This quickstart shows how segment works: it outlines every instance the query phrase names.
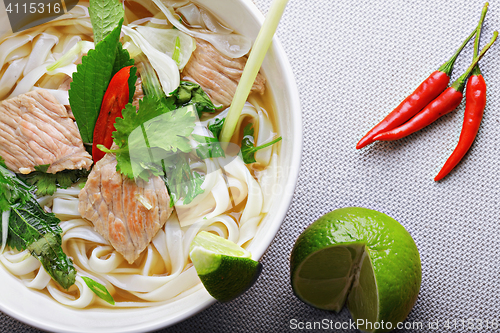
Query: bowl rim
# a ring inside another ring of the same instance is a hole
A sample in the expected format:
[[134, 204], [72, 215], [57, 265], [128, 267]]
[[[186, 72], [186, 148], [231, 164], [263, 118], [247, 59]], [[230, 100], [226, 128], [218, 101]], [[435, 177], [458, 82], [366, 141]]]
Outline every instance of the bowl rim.
[[[281, 222], [271, 224], [268, 231], [260, 241], [261, 246], [253, 251], [253, 258], [261, 258], [271, 245], [283, 223], [293, 199], [295, 189], [298, 181], [300, 170], [302, 157], [303, 137], [303, 125], [301, 107], [298, 90], [291, 65], [281, 43], [275, 35], [270, 49], [280, 61], [283, 78], [286, 83], [281, 87], [286, 90], [291, 102], [291, 107], [288, 111], [293, 119], [292, 126], [292, 131], [294, 135], [292, 138], [293, 155], [290, 161], [290, 171], [286, 188], [281, 198], [282, 203], [275, 214], [274, 220], [278, 220]], [[210, 298], [203, 300], [198, 304], [166, 321], [160, 322], [155, 322], [149, 325], [127, 330], [122, 330], [119, 332], [148, 332], [172, 326], [181, 322], [199, 313], [214, 304], [217, 300]], [[42, 330], [49, 331], [60, 330], [60, 329], [32, 318], [29, 314], [14, 310], [1, 304], [0, 301], [0, 311], [23, 323]], [[265, 17], [252, 0], [239, 0], [250, 15], [262, 26]], [[70, 332], [80, 332], [80, 330], [71, 330]]]

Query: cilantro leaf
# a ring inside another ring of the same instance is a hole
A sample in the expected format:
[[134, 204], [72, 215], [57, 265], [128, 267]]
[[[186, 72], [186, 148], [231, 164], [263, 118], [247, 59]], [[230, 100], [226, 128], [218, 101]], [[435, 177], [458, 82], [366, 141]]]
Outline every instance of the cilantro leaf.
[[116, 305], [114, 299], [106, 288], [105, 286], [94, 280], [88, 277], [84, 276], [82, 276], [82, 278], [88, 287], [99, 297], [108, 303], [112, 305]]
[[150, 95], [141, 100], [137, 112], [133, 105], [128, 104], [122, 112], [123, 119], [118, 118], [115, 123], [116, 130], [113, 134], [114, 142], [121, 148], [116, 151], [117, 165], [117, 170], [131, 179], [139, 177], [147, 181], [149, 176], [147, 171], [151, 171], [157, 176], [161, 170], [161, 160], [171, 154], [179, 152], [191, 152], [191, 146], [188, 138], [194, 129], [195, 117], [192, 108], [187, 107], [173, 111], [174, 106], [163, 99], [159, 99]]
[[241, 145], [241, 150], [243, 161], [247, 164], [254, 163], [256, 162], [255, 157], [255, 152], [270, 146], [282, 140], [282, 137], [279, 137], [267, 143], [257, 147], [254, 146], [254, 130], [252, 124], [248, 124], [244, 129], [244, 134]]
[[189, 158], [187, 154], [176, 154], [162, 161], [164, 176], [163, 178], [171, 196], [171, 202], [174, 203], [183, 197], [183, 204], [189, 204], [198, 195], [203, 193], [204, 191], [201, 186], [205, 178], [190, 168]]
[[94, 34], [94, 41], [96, 45], [112, 32], [119, 23], [120, 19], [124, 18], [124, 10], [120, 0], [90, 0], [89, 7], [89, 12]]
[[73, 80], [69, 94], [69, 101], [79, 129], [82, 139], [84, 143], [89, 143], [93, 141], [93, 135], [95, 124], [99, 115], [102, 100], [113, 73], [115, 61], [123, 19], [121, 19], [117, 27], [106, 37], [101, 42], [97, 44], [94, 50], [90, 50], [87, 55], [82, 58], [82, 63], [77, 66], [77, 71], [73, 75]]
[[222, 130], [224, 123], [226, 118], [214, 118], [216, 119], [212, 120], [208, 126], [208, 130], [210, 130], [214, 136], [214, 137], [218, 139]]
[[[205, 191], [200, 187], [204, 180], [203, 176], [191, 170], [189, 162], [189, 154], [192, 150], [189, 138], [192, 134], [196, 121], [194, 106], [189, 106], [174, 110], [176, 106], [171, 99], [161, 98], [153, 94], [145, 96], [143, 100], [139, 101], [138, 111], [129, 103], [122, 113], [123, 118], [116, 120], [113, 135], [114, 141], [120, 148], [113, 151], [100, 147], [103, 151], [116, 153], [117, 165], [117, 170], [131, 179], [140, 178], [147, 182], [150, 174], [163, 177], [170, 194], [172, 204], [182, 198], [185, 204], [189, 203], [199, 194]], [[213, 155], [223, 153], [219, 146], [219, 150], [210, 149]], [[202, 142], [206, 142], [205, 137], [201, 137]]]
[[36, 166], [35, 171], [23, 177], [28, 184], [35, 186], [37, 196], [53, 195], [58, 188], [65, 188], [69, 187], [80, 179], [88, 175], [88, 171], [84, 170], [66, 170], [56, 173], [57, 174], [46, 173], [49, 165]]
[[[2, 189], [0, 196], [0, 209], [4, 210], [5, 201], [7, 202], [11, 211], [9, 219], [8, 228], [7, 244], [11, 247], [20, 250], [28, 249], [32, 256], [36, 257], [42, 264], [49, 275], [64, 288], [67, 289], [75, 282], [76, 271], [71, 260], [64, 253], [61, 246], [62, 242], [61, 235], [62, 231], [59, 225], [60, 220], [53, 214], [45, 212], [40, 206], [31, 192], [32, 188], [25, 184], [0, 164], [0, 186]], [[0, 236], [2, 234], [0, 225]]]
[[203, 136], [192, 134], [193, 138], [200, 143], [196, 149], [196, 153], [201, 159], [205, 159], [221, 157], [225, 157], [225, 153], [221, 146], [220, 142], [215, 138]]
[[180, 85], [172, 94], [171, 98], [175, 98], [175, 105], [178, 107], [189, 105], [194, 105], [198, 113], [198, 117], [201, 117], [202, 113], [205, 112], [212, 113], [216, 111], [217, 109], [212, 102], [208, 96], [199, 85], [191, 82], [185, 81], [181, 81]]

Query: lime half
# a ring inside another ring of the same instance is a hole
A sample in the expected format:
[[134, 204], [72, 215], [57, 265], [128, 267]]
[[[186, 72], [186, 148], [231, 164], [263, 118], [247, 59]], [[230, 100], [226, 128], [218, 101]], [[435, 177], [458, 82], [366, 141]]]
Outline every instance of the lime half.
[[368, 332], [388, 332], [395, 328], [397, 323], [405, 320], [416, 301], [419, 292], [421, 280], [421, 266], [419, 252], [411, 236], [397, 221], [382, 213], [364, 208], [351, 207], [336, 210], [325, 215], [309, 226], [297, 239], [291, 255], [291, 280], [293, 291], [301, 300], [318, 308], [340, 312], [346, 302], [353, 318], [361, 331]]
[[221, 237], [208, 232], [202, 231], [193, 240], [190, 247], [190, 256], [199, 277], [209, 294], [219, 301], [224, 302], [230, 301], [239, 296], [251, 287], [257, 279], [261, 272], [262, 266], [259, 262], [252, 260], [250, 252], [230, 241]]

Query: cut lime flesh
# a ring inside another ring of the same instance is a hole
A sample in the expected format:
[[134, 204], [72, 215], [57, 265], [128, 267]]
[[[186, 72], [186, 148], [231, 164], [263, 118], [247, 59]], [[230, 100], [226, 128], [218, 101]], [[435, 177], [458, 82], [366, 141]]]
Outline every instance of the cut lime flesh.
[[194, 247], [201, 247], [208, 251], [218, 254], [222, 254], [237, 257], [247, 258], [251, 258], [251, 253], [234, 243], [226, 239], [209, 232], [203, 231], [196, 235], [192, 242], [190, 246], [190, 251], [192, 251]]
[[329, 310], [333, 310], [339, 312], [343, 307], [349, 291], [351, 287], [357, 271], [359, 271], [359, 265], [364, 249], [364, 244], [355, 244], [347, 246], [331, 246], [313, 253], [303, 261], [296, 271], [296, 275], [294, 278], [294, 288], [299, 297], [308, 303], [322, 309]]
[[[380, 212], [358, 207], [349, 207], [336, 210], [325, 215], [312, 224], [298, 237], [291, 254], [291, 278], [292, 288], [297, 297], [309, 304], [322, 309], [340, 311], [346, 300], [350, 312], [362, 331], [379, 333], [390, 331], [388, 323], [394, 328], [397, 323], [405, 320], [416, 301], [421, 284], [421, 266], [419, 253], [414, 241], [404, 227], [395, 220]], [[387, 323], [382, 328], [381, 323]]]
[[374, 332], [373, 324], [371, 327], [368, 323], [376, 323], [378, 320], [378, 301], [377, 285], [372, 265], [369, 257], [366, 252], [363, 256], [360, 270], [355, 279], [347, 301], [348, 307], [352, 317], [359, 324], [357, 328], [365, 332]]
[[190, 257], [197, 272], [199, 277], [206, 289], [213, 297], [222, 302], [227, 302], [239, 296], [251, 287], [256, 281], [262, 270], [262, 265], [258, 262], [251, 259], [251, 254], [247, 251], [236, 244], [223, 238], [207, 232], [200, 232], [194, 239], [190, 247]]

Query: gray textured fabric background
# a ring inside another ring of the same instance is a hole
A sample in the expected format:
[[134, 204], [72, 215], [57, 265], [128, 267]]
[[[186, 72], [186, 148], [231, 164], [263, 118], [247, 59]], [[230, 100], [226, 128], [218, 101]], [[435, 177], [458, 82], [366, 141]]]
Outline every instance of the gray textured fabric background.
[[[488, 105], [477, 140], [461, 164], [442, 182], [436, 183], [432, 180], [456, 144], [462, 124], [464, 105], [425, 129], [401, 141], [373, 145], [360, 151], [354, 148], [358, 140], [390, 111], [424, 79], [446, 61], [477, 24], [483, 2], [479, 0], [363, 0], [315, 1], [291, 0], [278, 31], [278, 35], [288, 55], [296, 77], [302, 103], [304, 124], [304, 149], [301, 173], [293, 202], [279, 233], [262, 260], [265, 269], [255, 286], [239, 299], [227, 304], [216, 304], [207, 310], [177, 325], [158, 332], [285, 332], [290, 330], [290, 320], [319, 321], [325, 319], [341, 322], [349, 321], [349, 314], [345, 309], [339, 314], [316, 310], [299, 301], [292, 293], [289, 283], [289, 254], [295, 240], [303, 229], [323, 214], [337, 208], [348, 206], [363, 206], [384, 212], [400, 221], [413, 236], [421, 254], [423, 277], [420, 296], [407, 321], [424, 323], [423, 330], [402, 330], [398, 332], [495, 332], [490, 323], [500, 323], [499, 206], [500, 82], [499, 45], [495, 46], [480, 64], [489, 87]], [[491, 1], [483, 37], [483, 46], [495, 30], [499, 28], [500, 1]], [[1, 332], [39, 332], [0, 313]], [[458, 78], [471, 61], [471, 46], [458, 59], [452, 79]], [[445, 328], [446, 319], [461, 324], [464, 319], [467, 328]], [[263, 12], [267, 12], [271, 0], [257, 0], [257, 5]], [[439, 323], [439, 330], [428, 329], [428, 321]], [[466, 320], [478, 327], [481, 322], [482, 328], [472, 329]], [[354, 332], [349, 329], [333, 332]]]

